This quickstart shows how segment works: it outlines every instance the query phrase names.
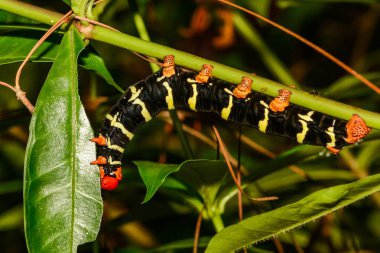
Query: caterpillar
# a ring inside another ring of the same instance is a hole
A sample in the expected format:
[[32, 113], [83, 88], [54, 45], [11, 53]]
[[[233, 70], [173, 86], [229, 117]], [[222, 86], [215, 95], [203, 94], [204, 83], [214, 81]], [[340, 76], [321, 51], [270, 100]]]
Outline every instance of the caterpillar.
[[241, 82], [237, 85], [212, 77], [213, 66], [209, 64], [204, 64], [199, 73], [182, 71], [174, 62], [174, 55], [169, 55], [164, 57], [162, 69], [129, 87], [117, 102], [106, 115], [98, 137], [90, 139], [97, 144], [97, 159], [91, 163], [99, 165], [101, 185], [102, 189], [109, 190], [115, 189], [122, 178], [121, 161], [125, 146], [133, 137], [138, 126], [149, 121], [161, 111], [176, 109], [188, 109], [199, 112], [212, 112], [217, 114], [223, 119], [243, 125], [257, 128], [261, 132], [295, 139], [299, 143], [316, 145], [326, 147], [330, 152], [337, 154], [344, 146], [355, 143], [367, 135], [371, 130], [360, 116], [354, 113], [349, 121], [336, 118], [290, 103], [291, 91], [282, 88], [276, 98], [251, 90], [252, 80], [243, 76]]

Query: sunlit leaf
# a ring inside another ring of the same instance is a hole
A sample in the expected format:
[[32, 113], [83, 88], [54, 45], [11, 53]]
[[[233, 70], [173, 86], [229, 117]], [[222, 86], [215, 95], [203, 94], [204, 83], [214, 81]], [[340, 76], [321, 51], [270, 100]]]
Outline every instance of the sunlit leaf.
[[28, 248], [30, 252], [75, 252], [79, 244], [95, 240], [99, 228], [102, 211], [102, 201], [100, 195], [99, 175], [96, 167], [88, 165], [95, 157], [95, 147], [89, 140], [93, 134], [79, 97], [78, 92], [77, 59], [79, 54], [85, 46], [82, 39], [76, 31], [70, 30], [65, 34], [53, 65], [38, 98], [31, 122], [25, 165], [24, 197], [25, 217], [25, 230]]
[[252, 244], [272, 237], [289, 230], [310, 222], [338, 209], [342, 208], [371, 194], [380, 190], [380, 173], [348, 184], [336, 186], [315, 192], [295, 203], [261, 214], [248, 218], [234, 225], [229, 226], [214, 236], [207, 247], [206, 252], [218, 253], [233, 252], [239, 249]]

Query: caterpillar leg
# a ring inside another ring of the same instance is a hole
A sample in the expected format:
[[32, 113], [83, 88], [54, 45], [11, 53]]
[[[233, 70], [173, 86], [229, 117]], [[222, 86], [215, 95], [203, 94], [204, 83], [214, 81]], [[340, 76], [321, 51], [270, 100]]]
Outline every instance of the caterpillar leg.
[[95, 142], [97, 145], [102, 146], [106, 146], [107, 144], [106, 138], [104, 138], [101, 134], [97, 137], [93, 137], [95, 138], [90, 139], [90, 141]]

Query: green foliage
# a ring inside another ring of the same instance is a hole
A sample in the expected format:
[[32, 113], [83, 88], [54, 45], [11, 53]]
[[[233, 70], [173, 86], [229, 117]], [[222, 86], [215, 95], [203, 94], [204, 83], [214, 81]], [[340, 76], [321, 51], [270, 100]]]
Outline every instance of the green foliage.
[[[95, 157], [95, 146], [88, 140], [94, 135], [89, 122], [97, 129], [108, 109], [129, 85], [151, 74], [150, 66], [129, 52], [134, 51], [159, 59], [166, 54], [175, 54], [177, 63], [186, 68], [197, 69], [205, 62], [215, 64], [215, 76], [233, 82], [254, 71], [254, 89], [273, 95], [281, 85], [270, 80], [279, 80], [286, 85], [299, 83], [299, 89], [294, 91], [294, 101], [303, 106], [345, 118], [356, 112], [362, 113], [372, 127], [380, 127], [378, 109], [379, 97], [357, 81], [303, 47], [295, 40], [239, 12], [233, 13], [234, 26], [233, 43], [226, 48], [218, 48], [214, 43], [223, 22], [218, 13], [224, 7], [210, 2], [203, 6], [210, 15], [209, 28], [193, 36], [181, 36], [183, 29], [189, 25], [198, 1], [141, 1], [120, 1], [103, 1], [93, 10], [97, 20], [115, 27], [122, 32], [112, 31], [96, 26], [89, 41], [76, 31], [77, 20], [72, 22], [48, 38], [33, 55], [22, 75], [21, 85], [36, 108], [31, 118], [10, 90], [0, 87], [0, 161], [0, 234], [1, 252], [62, 252], [191, 252], [193, 245], [195, 224], [199, 214], [203, 219], [198, 246], [200, 252], [231, 252], [247, 246], [249, 252], [279, 252], [275, 245], [281, 244], [286, 252], [293, 252], [295, 245], [307, 252], [335, 252], [367, 250], [376, 251], [379, 247], [379, 196], [374, 192], [379, 191], [379, 158], [380, 134], [375, 132], [360, 145], [343, 150], [338, 157], [321, 156], [322, 148], [295, 144], [277, 137], [262, 135], [255, 130], [243, 128], [243, 133], [276, 155], [268, 159], [249, 144], [237, 138], [236, 126], [207, 115], [172, 112], [173, 130], [167, 115], [163, 114], [138, 130], [133, 141], [127, 147], [126, 161], [134, 161], [137, 169], [123, 167], [124, 178], [116, 192], [103, 192], [104, 206], [101, 197], [97, 167], [88, 165]], [[380, 51], [376, 43], [379, 39], [373, 15], [379, 12], [375, 1], [284, 1], [235, 1], [289, 27], [344, 58], [375, 83], [379, 80]], [[12, 84], [18, 66], [43, 34], [70, 6], [76, 15], [93, 18], [92, 0], [29, 1], [33, 6], [10, 0], [0, 0], [0, 80]], [[243, 196], [244, 219], [238, 223], [238, 190], [223, 160], [215, 149], [216, 144], [210, 131], [210, 124], [217, 125], [233, 159], [241, 161], [242, 187], [247, 194], [256, 197], [279, 196], [277, 201], [253, 201]], [[315, 90], [339, 103], [306, 93]], [[364, 20], [362, 25], [347, 25], [353, 17]], [[361, 33], [365, 24], [372, 24], [368, 31]], [[182, 131], [191, 128], [191, 135]], [[353, 109], [351, 105], [369, 110]]]
[[26, 153], [24, 188], [25, 228], [26, 238], [29, 252], [75, 252], [78, 245], [95, 239], [98, 231], [102, 210], [102, 202], [99, 189], [99, 176], [94, 167], [89, 164], [95, 156], [94, 145], [87, 142], [92, 135], [90, 126], [77, 92], [77, 59], [84, 46], [82, 39], [75, 30], [69, 30], [64, 36], [60, 46], [54, 63], [39, 96], [32, 118], [30, 126], [30, 134]]
[[321, 190], [311, 194], [297, 202], [291, 204], [271, 211], [248, 218], [239, 223], [230, 226], [213, 237], [208, 246], [206, 252], [218, 253], [219, 252], [233, 252], [239, 249], [253, 244], [280, 234], [296, 227], [315, 220], [331, 212], [346, 206], [380, 190], [380, 175], [374, 175], [349, 184], [336, 186]]

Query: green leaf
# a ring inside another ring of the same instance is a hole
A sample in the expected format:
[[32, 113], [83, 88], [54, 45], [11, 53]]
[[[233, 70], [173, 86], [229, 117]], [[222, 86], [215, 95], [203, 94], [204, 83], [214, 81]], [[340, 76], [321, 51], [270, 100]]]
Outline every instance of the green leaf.
[[225, 163], [221, 161], [199, 160], [188, 160], [179, 165], [169, 164], [163, 164], [146, 161], [137, 161], [133, 162], [137, 165], [141, 177], [147, 189], [147, 192], [143, 202], [144, 203], [150, 200], [159, 188], [164, 182], [168, 175], [174, 172], [180, 171], [176, 175], [182, 183], [184, 183], [197, 192], [203, 199], [205, 201], [209, 203], [213, 203], [215, 196], [226, 173], [226, 167]]
[[263, 240], [268, 239], [279, 234], [307, 223], [346, 206], [380, 190], [380, 173], [357, 181], [352, 183], [332, 187], [315, 192], [295, 203], [276, 209], [272, 211], [254, 216], [246, 219], [236, 224], [229, 226], [214, 236], [207, 247], [206, 252], [218, 253], [219, 252], [232, 252], [244, 247]]
[[71, 0], [71, 6], [73, 11], [76, 15], [83, 16], [87, 16], [86, 13], [87, 7], [90, 6], [92, 7], [94, 0]]
[[148, 161], [135, 161], [135, 163], [138, 168], [141, 177], [145, 185], [147, 190], [146, 194], [142, 203], [148, 202], [153, 196], [165, 180], [168, 175], [179, 170], [180, 166], [179, 165], [167, 164], [156, 163]]
[[82, 39], [76, 31], [70, 30], [64, 36], [55, 61], [41, 90], [30, 125], [30, 134], [27, 149], [25, 164], [24, 199], [25, 231], [29, 252], [75, 252], [79, 244], [95, 240], [100, 224], [102, 209], [98, 171], [95, 166], [89, 166], [90, 162], [95, 159], [95, 147], [89, 140], [93, 134], [78, 95], [77, 57], [85, 46]]
[[62, 0], [63, 2], [70, 6], [71, 6], [71, 0]]
[[[28, 32], [23, 31], [21, 32], [17, 31], [8, 33], [6, 35], [0, 36], [0, 53], [1, 57], [0, 60], [0, 64], [7, 64], [12, 63], [19, 62], [23, 61], [34, 45], [37, 43], [38, 39], [34, 36], [28, 37], [30, 36], [24, 37]], [[57, 40], [53, 41], [44, 41], [41, 45], [36, 51], [31, 58], [32, 61], [43, 62], [50, 62], [54, 61], [57, 52], [58, 46]], [[29, 34], [32, 35], [32, 32]]]
[[85, 68], [93, 71], [100, 76], [109, 84], [113, 86], [122, 93], [124, 93], [124, 90], [116, 83], [111, 75], [108, 70], [101, 56], [98, 55], [95, 51], [91, 49], [92, 50], [86, 50], [80, 55], [79, 64]]
[[[3, 36], [0, 36], [0, 55], [2, 56], [0, 59], [0, 65], [18, 62], [22, 62], [39, 39], [39, 35], [37, 38], [31, 31], [30, 36], [25, 35], [29, 33], [25, 31], [16, 31], [12, 32], [9, 32]], [[102, 58], [93, 49], [85, 50], [81, 54], [79, 60], [79, 65], [89, 70], [93, 71], [104, 79], [109, 84], [113, 86], [118, 90], [123, 93], [124, 91], [114, 80], [108, 70]], [[56, 36], [52, 36], [49, 40], [43, 42], [30, 59], [35, 62], [51, 62], [55, 59], [59, 45], [59, 43]]]

